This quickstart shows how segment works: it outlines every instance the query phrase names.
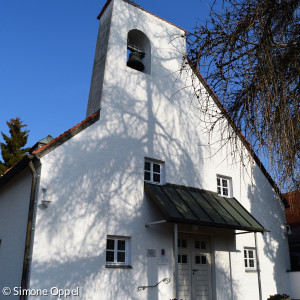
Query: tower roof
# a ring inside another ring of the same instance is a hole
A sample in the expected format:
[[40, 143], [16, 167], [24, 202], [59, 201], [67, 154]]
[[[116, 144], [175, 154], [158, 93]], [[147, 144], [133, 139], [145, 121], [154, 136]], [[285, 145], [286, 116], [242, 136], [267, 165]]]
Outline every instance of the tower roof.
[[[128, 0], [121, 0], [124, 2], [128, 3], [128, 4], [133, 6], [161, 20], [168, 23], [169, 24], [176, 27], [185, 32], [186, 32], [186, 30], [164, 19], [142, 8], [138, 5], [132, 1]], [[98, 19], [100, 20], [101, 17], [112, 0], [107, 0], [106, 4], [105, 4], [97, 18]]]

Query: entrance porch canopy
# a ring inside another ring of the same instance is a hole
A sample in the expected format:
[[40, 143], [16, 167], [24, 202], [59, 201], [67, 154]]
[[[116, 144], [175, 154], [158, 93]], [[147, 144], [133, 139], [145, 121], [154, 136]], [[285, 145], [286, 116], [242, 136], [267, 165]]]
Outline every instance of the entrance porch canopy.
[[234, 198], [221, 197], [216, 193], [200, 189], [189, 187], [170, 184], [163, 185], [151, 184], [145, 182], [145, 190], [146, 196], [156, 204], [167, 222], [190, 224], [205, 226], [242, 230], [254, 232], [262, 232], [266, 231], [260, 223]]

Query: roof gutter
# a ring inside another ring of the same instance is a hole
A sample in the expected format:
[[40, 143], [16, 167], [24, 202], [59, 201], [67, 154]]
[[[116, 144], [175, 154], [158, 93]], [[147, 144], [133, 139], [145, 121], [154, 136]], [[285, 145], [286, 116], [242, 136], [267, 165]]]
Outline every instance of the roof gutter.
[[[29, 280], [29, 270], [31, 258], [32, 241], [33, 233], [32, 235], [33, 227], [33, 220], [35, 205], [36, 191], [38, 176], [32, 160], [35, 156], [28, 157], [29, 160], [28, 165], [29, 169], [32, 174], [32, 179], [30, 197], [29, 209], [26, 234], [25, 250], [24, 252], [23, 267], [21, 285], [22, 290], [26, 289], [28, 288]], [[21, 293], [20, 300], [24, 300], [26, 296], [24, 296], [26, 293], [25, 294]]]

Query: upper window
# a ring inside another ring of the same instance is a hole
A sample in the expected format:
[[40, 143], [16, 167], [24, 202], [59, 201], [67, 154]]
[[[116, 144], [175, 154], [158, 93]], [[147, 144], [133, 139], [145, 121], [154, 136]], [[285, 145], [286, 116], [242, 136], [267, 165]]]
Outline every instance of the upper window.
[[218, 195], [226, 197], [231, 197], [231, 179], [229, 178], [224, 177], [220, 176], [217, 176], [217, 189]]
[[127, 43], [127, 66], [131, 68], [144, 73], [151, 74], [151, 46], [150, 42], [148, 38], [144, 33], [137, 29], [133, 29], [128, 32]]
[[163, 163], [155, 161], [147, 160], [145, 160], [144, 167], [144, 180], [148, 182], [159, 184], [162, 184], [163, 182]]
[[129, 238], [127, 237], [107, 236], [106, 251], [106, 265], [129, 265], [130, 263], [129, 248]]
[[245, 270], [256, 270], [256, 261], [255, 252], [255, 248], [244, 248], [244, 262]]

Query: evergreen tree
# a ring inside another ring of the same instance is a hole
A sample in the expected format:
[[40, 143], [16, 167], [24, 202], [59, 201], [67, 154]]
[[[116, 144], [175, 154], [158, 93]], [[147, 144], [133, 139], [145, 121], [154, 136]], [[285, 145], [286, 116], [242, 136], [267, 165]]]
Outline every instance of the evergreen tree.
[[29, 130], [23, 130], [24, 127], [28, 127], [23, 123], [18, 116], [16, 119], [12, 119], [6, 122], [9, 128], [10, 138], [1, 131], [2, 136], [5, 142], [6, 143], [0, 143], [2, 156], [4, 162], [0, 161], [0, 176], [8, 169], [15, 165], [18, 161], [22, 159], [26, 152], [28, 152], [30, 148], [23, 148], [27, 142]]

